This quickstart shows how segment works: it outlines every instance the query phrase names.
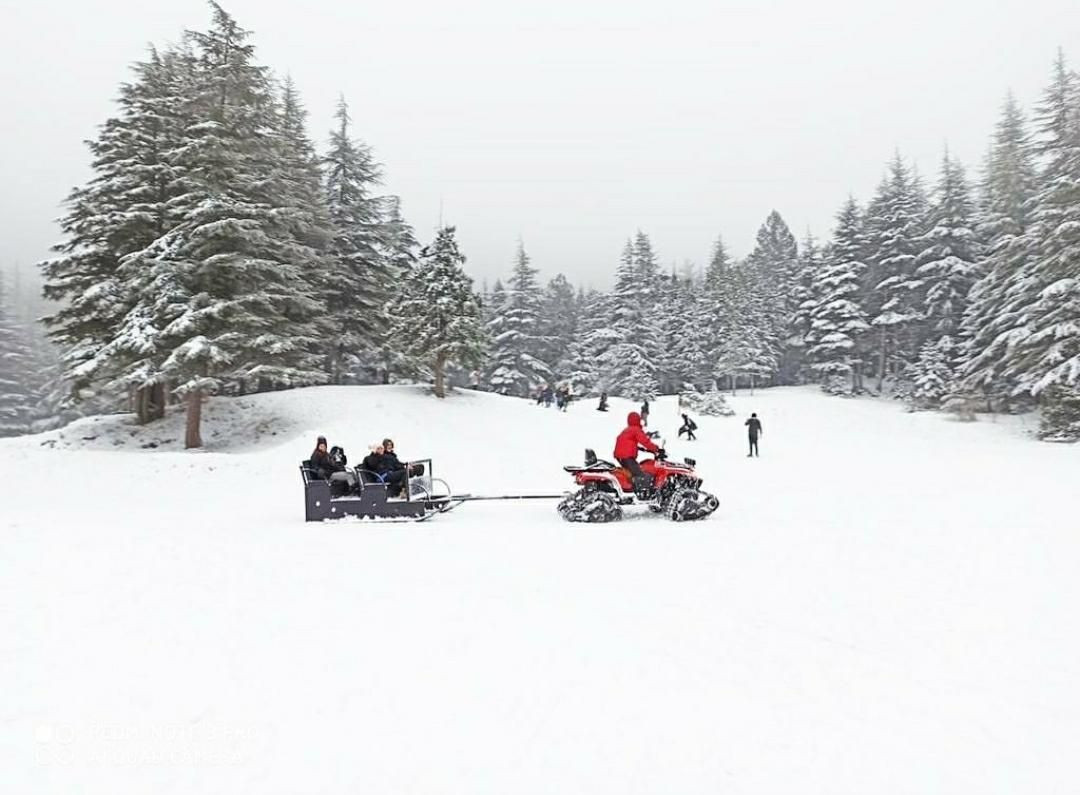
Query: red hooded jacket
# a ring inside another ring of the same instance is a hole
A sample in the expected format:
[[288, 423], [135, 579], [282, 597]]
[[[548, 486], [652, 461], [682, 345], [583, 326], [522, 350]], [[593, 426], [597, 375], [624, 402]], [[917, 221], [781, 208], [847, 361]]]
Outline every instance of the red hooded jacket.
[[628, 415], [627, 422], [628, 426], [618, 435], [614, 451], [614, 457], [618, 460], [629, 458], [636, 459], [639, 445], [649, 451], [656, 452], [659, 448], [646, 434], [641, 427], [641, 416], [636, 412], [632, 412]]

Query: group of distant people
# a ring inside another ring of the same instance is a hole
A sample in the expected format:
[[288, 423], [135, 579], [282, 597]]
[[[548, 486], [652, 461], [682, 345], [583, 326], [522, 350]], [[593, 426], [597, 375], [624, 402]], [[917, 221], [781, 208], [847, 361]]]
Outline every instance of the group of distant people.
[[550, 407], [554, 404], [560, 411], [566, 411], [573, 397], [571, 389], [568, 384], [561, 384], [554, 388], [549, 384], [546, 384], [538, 390], [537, 395], [536, 404]]
[[[387, 484], [387, 497], [402, 496], [409, 478], [424, 475], [424, 464], [402, 462], [396, 454], [393, 440], [388, 438], [370, 445], [370, 452], [362, 461], [360, 473], [366, 482]], [[344, 449], [338, 446], [328, 448], [326, 437], [319, 435], [315, 449], [310, 458], [310, 467], [317, 476], [329, 482], [343, 484], [345, 492], [356, 490], [359, 485], [354, 471], [347, 468], [348, 461]]]
[[[744, 425], [748, 431], [749, 451], [747, 457], [759, 457], [759, 440], [763, 434], [762, 424], [756, 413], [752, 413], [750, 418], [745, 421]], [[695, 432], [698, 428], [696, 423], [686, 412], [681, 414], [683, 421], [676, 434], [680, 439], [685, 435], [689, 442], [697, 439]], [[638, 418], [639, 427], [644, 428], [648, 427], [649, 408], [649, 400], [644, 399], [639, 411], [634, 413]], [[606, 392], [602, 392], [597, 410], [605, 413], [608, 409], [608, 397]]]

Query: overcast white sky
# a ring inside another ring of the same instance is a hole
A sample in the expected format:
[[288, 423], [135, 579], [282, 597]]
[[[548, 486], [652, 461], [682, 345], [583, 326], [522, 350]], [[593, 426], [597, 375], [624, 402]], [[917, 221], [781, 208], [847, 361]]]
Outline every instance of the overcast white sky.
[[[748, 252], [759, 224], [772, 207], [780, 211], [800, 238], [807, 228], [824, 235], [848, 192], [866, 200], [896, 147], [932, 177], [945, 143], [975, 171], [1005, 93], [1011, 87], [1028, 109], [1038, 99], [1058, 45], [1080, 60], [1080, 5], [1074, 0], [1003, 0], [974, 2], [798, 0], [547, 0], [527, 3], [510, 0], [304, 0], [226, 0], [225, 7], [255, 34], [261, 62], [293, 76], [307, 103], [313, 136], [322, 143], [339, 91], [352, 103], [357, 134], [373, 146], [386, 171], [386, 191], [399, 194], [421, 240], [429, 239], [440, 215], [457, 226], [473, 275], [491, 280], [508, 269], [519, 236], [546, 277], [563, 270], [574, 280], [606, 287], [625, 239], [640, 227], [651, 235], [664, 263], [705, 260], [719, 232], [738, 256]], [[90, 174], [83, 141], [109, 113], [117, 85], [148, 44], [175, 41], [183, 28], [204, 28], [210, 15], [202, 0], [0, 1], [0, 230], [0, 263], [31, 263], [48, 253], [62, 197]]]

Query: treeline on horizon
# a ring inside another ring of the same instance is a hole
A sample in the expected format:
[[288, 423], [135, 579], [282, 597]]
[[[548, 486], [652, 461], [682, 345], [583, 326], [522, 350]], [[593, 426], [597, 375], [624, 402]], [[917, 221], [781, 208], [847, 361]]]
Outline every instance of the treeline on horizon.
[[[1032, 123], [1012, 96], [1007, 97], [977, 181], [946, 152], [931, 186], [897, 153], [869, 203], [844, 202], [829, 239], [797, 241], [777, 211], [765, 218], [752, 253], [734, 262], [719, 239], [703, 274], [666, 272], [644, 231], [627, 241], [610, 292], [584, 291], [560, 275], [542, 286], [522, 244], [507, 279], [478, 295], [451, 227], [441, 228], [426, 246], [419, 245], [396, 197], [380, 194], [381, 169], [370, 148], [354, 137], [347, 104], [340, 101], [324, 153], [313, 144], [299, 92], [256, 60], [250, 33], [213, 2], [211, 25], [133, 65], [133, 78], [121, 85], [117, 110], [90, 143], [94, 177], [69, 195], [56, 257], [42, 264], [46, 295], [61, 307], [45, 320], [63, 358], [53, 386], [54, 404], [100, 411], [133, 409], [141, 423], [158, 418], [173, 399], [187, 402], [187, 445], [197, 447], [203, 398], [326, 383], [371, 383], [431, 378], [439, 395], [453, 382], [524, 397], [546, 383], [567, 383], [576, 395], [606, 392], [635, 399], [679, 391], [819, 382], [830, 394], [894, 394], [921, 408], [1010, 411], [1041, 405], [1043, 438], [1080, 438], [1080, 82], [1060, 53]], [[44, 388], [18, 376], [31, 362], [0, 290], [0, 355], [7, 366], [0, 390], [0, 434], [24, 431], [33, 425], [19, 405]]]

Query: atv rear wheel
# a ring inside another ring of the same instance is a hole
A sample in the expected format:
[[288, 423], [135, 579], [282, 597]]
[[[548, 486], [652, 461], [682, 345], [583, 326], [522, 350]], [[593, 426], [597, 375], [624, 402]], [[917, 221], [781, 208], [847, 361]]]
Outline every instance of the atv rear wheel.
[[598, 523], [616, 521], [622, 519], [622, 511], [617, 498], [608, 492], [601, 491], [593, 487], [586, 487], [573, 494], [569, 495], [558, 504], [557, 509], [564, 520], [574, 522]]

